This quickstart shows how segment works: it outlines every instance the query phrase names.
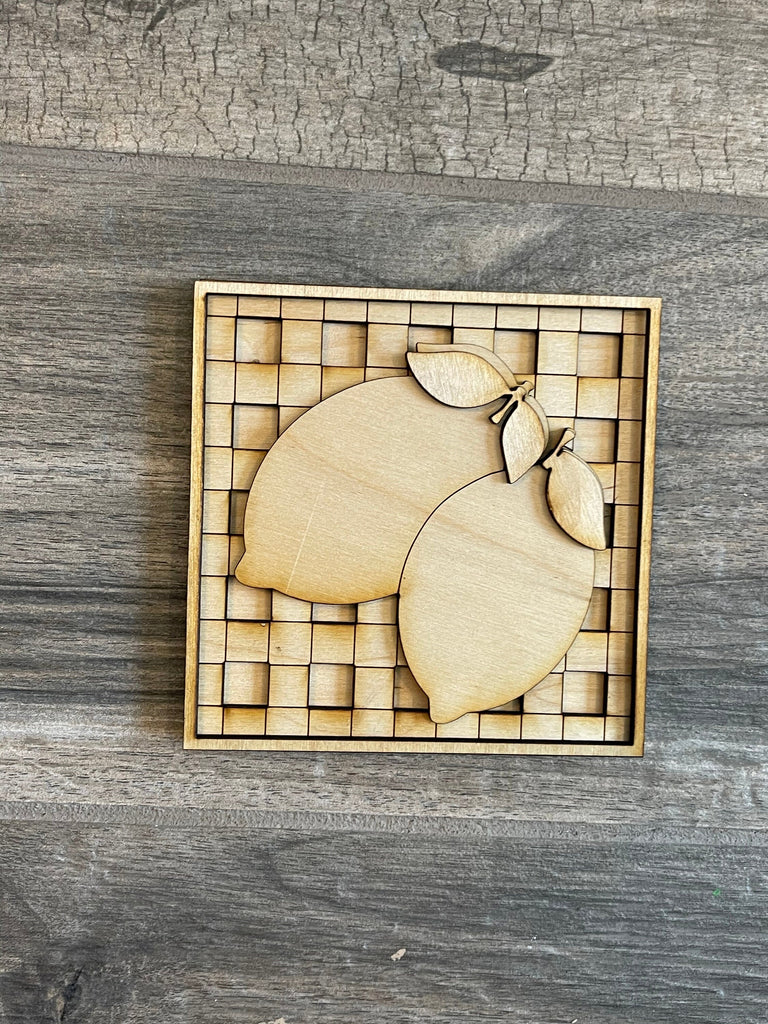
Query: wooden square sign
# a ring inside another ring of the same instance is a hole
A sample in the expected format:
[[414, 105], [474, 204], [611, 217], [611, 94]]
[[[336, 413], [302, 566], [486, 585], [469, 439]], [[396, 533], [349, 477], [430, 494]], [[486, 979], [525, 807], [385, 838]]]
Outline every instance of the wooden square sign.
[[200, 282], [196, 287], [194, 353], [185, 746], [203, 748], [636, 755], [642, 754], [660, 299], [426, 291]]

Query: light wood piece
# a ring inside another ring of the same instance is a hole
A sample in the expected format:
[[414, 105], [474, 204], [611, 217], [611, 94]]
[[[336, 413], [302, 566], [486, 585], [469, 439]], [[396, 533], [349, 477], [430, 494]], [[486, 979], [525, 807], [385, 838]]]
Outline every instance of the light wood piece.
[[[243, 512], [249, 486], [279, 434], [290, 433], [309, 407], [347, 386], [408, 374], [404, 352], [462, 351], [461, 339], [475, 338], [486, 358], [500, 355], [510, 386], [505, 397], [475, 410], [496, 433], [513, 411], [516, 379], [536, 383], [538, 399], [548, 388], [554, 401], [547, 424], [554, 438], [578, 419], [576, 449], [602, 482], [607, 503], [620, 498], [629, 516], [616, 518], [613, 505], [605, 507], [608, 536], [641, 551], [646, 532], [649, 459], [648, 409], [653, 400], [659, 304], [636, 300], [405, 292], [274, 286], [208, 285], [216, 317], [235, 319], [234, 359], [226, 346], [206, 363], [196, 348], [197, 382], [211, 369], [211, 405], [202, 408], [210, 458], [205, 483], [208, 490], [229, 493], [229, 555], [209, 564], [220, 572], [231, 570], [242, 551]], [[359, 604], [311, 603], [265, 588], [251, 588], [226, 575], [205, 577], [189, 611], [195, 623], [198, 609], [211, 617], [200, 626], [200, 698], [193, 680], [191, 723], [196, 745], [320, 749], [474, 750], [487, 752], [635, 753], [642, 749], [644, 646], [643, 558], [639, 558], [635, 590], [615, 589], [630, 582], [631, 550], [623, 555], [608, 549], [595, 552], [596, 584], [582, 629], [548, 678], [570, 681], [557, 708], [555, 691], [537, 704], [538, 686], [522, 697], [436, 725], [429, 718], [429, 699], [411, 671], [397, 637], [398, 598], [390, 597]], [[622, 308], [623, 331], [641, 340], [644, 358], [638, 378], [628, 379], [615, 355], [619, 323], [585, 318], [585, 312]], [[590, 690], [573, 681], [594, 679], [594, 695], [604, 692], [608, 675], [629, 681], [629, 710], [600, 712]], [[289, 370], [291, 352], [276, 352], [272, 339], [281, 340], [283, 318], [297, 322], [298, 337], [327, 342], [307, 349]], [[226, 538], [225, 498], [217, 494], [206, 507], [207, 534]], [[245, 371], [238, 405], [233, 404], [241, 364], [273, 364], [278, 374], [277, 406], [265, 372]], [[265, 620], [271, 639], [249, 661], [247, 628]], [[359, 343], [376, 323], [390, 327], [371, 350]], [[196, 309], [196, 338], [205, 340], [205, 298]], [[621, 372], [618, 410], [604, 400]], [[350, 639], [326, 630], [330, 626], [346, 626], [355, 633], [351, 655]], [[232, 632], [231, 654], [246, 660], [232, 661], [227, 652], [227, 632]], [[200, 560], [190, 553], [191, 579]], [[280, 401], [279, 380], [284, 368], [284, 395]], [[573, 362], [573, 339], [578, 346], [575, 374]], [[284, 404], [299, 396], [306, 406]], [[195, 722], [195, 702], [205, 710]], [[616, 455], [627, 465], [617, 472]], [[453, 418], [464, 410], [447, 408]]]
[[448, 722], [468, 712], [495, 707], [520, 695], [546, 676], [569, 649], [580, 628], [589, 605], [594, 577], [594, 552], [571, 539], [552, 520], [545, 497], [546, 473], [536, 466], [517, 482], [509, 485], [504, 474], [493, 474], [465, 487], [442, 504], [422, 528], [406, 561], [400, 588], [400, 632], [404, 651], [414, 675], [430, 698], [430, 716], [437, 722]]
[[537, 341], [537, 332], [520, 330], [496, 330], [494, 336], [494, 351], [518, 378], [532, 377], [536, 371]]
[[237, 299], [237, 312], [240, 317], [271, 318], [279, 318], [281, 314], [281, 299], [275, 296], [240, 295]]
[[507, 412], [511, 401], [511, 410], [503, 422], [501, 441], [508, 481], [513, 483], [529, 470], [542, 456], [549, 442], [549, 427], [546, 415], [539, 404], [528, 394], [532, 387], [531, 382], [524, 382], [522, 386], [513, 393], [509, 401], [498, 413], [491, 417], [492, 422], [499, 420]]
[[606, 542], [603, 508], [604, 501], [603, 488], [599, 479], [588, 464], [563, 445], [574, 437], [574, 431], [565, 430], [556, 450], [542, 463], [549, 472], [547, 484], [547, 501], [554, 517], [567, 534], [579, 542], [597, 550], [606, 549]]
[[271, 447], [255, 478], [245, 515], [246, 556], [235, 571], [239, 581], [251, 586], [271, 587], [286, 594], [321, 603], [351, 603], [374, 600], [396, 593], [405, 558], [416, 534], [438, 503], [471, 480], [503, 467], [497, 429], [482, 411], [452, 409], [433, 401], [413, 379], [398, 377], [372, 381], [347, 389], [309, 410]]
[[580, 351], [579, 336], [578, 332], [552, 331], [540, 331], [539, 336], [537, 370], [541, 373], [553, 373], [557, 374], [568, 373], [576, 374], [577, 369], [577, 363]]
[[408, 365], [414, 376], [429, 395], [438, 401], [452, 407], [469, 408], [486, 405], [510, 394], [510, 389], [517, 387], [517, 381], [511, 372], [493, 352], [480, 347], [467, 344], [437, 345], [420, 344], [417, 352], [409, 352], [407, 356]]

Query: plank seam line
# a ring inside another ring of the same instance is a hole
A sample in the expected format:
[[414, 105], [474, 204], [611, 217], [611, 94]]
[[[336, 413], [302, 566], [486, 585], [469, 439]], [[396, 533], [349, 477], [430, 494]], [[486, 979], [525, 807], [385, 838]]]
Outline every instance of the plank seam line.
[[8, 801], [0, 803], [0, 822], [9, 823], [152, 827], [184, 829], [251, 829], [311, 833], [359, 832], [386, 835], [418, 835], [460, 839], [470, 837], [589, 843], [643, 843], [649, 845], [739, 846], [768, 847], [768, 829], [745, 826], [682, 826], [669, 823], [647, 824], [543, 821], [514, 819], [302, 811], [284, 812], [242, 808], [171, 808], [149, 805], [104, 805], [80, 803], [50, 803], [39, 801]]
[[68, 171], [107, 169], [114, 166], [125, 172], [140, 175], [174, 174], [187, 179], [217, 179], [267, 185], [280, 185], [365, 192], [399, 193], [419, 197], [502, 203], [522, 203], [548, 205], [575, 205], [666, 213], [688, 213], [766, 219], [768, 215], [768, 198], [629, 188], [614, 188], [568, 184], [520, 182], [435, 175], [272, 164], [243, 160], [140, 154], [17, 145], [0, 143], [0, 168], [34, 162], [49, 168]]

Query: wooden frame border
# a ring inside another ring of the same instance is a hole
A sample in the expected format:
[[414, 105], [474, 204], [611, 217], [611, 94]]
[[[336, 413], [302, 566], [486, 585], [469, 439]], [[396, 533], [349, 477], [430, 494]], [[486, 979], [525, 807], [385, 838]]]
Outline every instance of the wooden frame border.
[[[606, 756], [642, 756], [644, 748], [648, 624], [659, 347], [662, 302], [661, 298], [610, 296], [372, 288], [209, 281], [195, 282], [194, 303], [190, 503], [184, 729], [184, 749], [445, 753], [527, 755]], [[642, 516], [638, 544], [639, 558], [635, 644], [634, 738], [631, 744], [543, 742], [498, 743], [484, 740], [460, 741], [408, 740], [313, 739], [201, 738], [196, 735], [199, 622], [200, 560], [202, 529], [202, 480], [206, 299], [208, 294], [256, 295], [419, 302], [601, 307], [648, 310], [648, 343], [644, 402], [642, 484]]]

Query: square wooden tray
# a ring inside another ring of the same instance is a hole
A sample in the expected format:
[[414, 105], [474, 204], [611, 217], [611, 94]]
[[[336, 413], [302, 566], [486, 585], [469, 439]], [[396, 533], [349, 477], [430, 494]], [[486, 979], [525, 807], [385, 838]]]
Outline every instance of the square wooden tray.
[[[196, 284], [195, 299], [185, 733], [186, 748], [233, 749], [356, 750], [507, 754], [640, 755], [643, 749], [647, 630], [658, 356], [661, 301], [649, 298], [369, 289], [203, 281]], [[597, 552], [595, 590], [584, 626], [560, 665], [530, 692], [501, 708], [437, 726], [428, 716], [428, 700], [411, 675], [397, 639], [397, 597], [355, 605], [314, 605], [268, 590], [245, 587], [232, 574], [243, 552], [243, 515], [250, 485], [261, 461], [280, 433], [308, 408], [337, 391], [366, 380], [407, 374], [405, 355], [409, 342], [480, 344], [497, 352], [520, 379], [531, 379], [552, 427], [576, 426], [574, 449], [600, 476], [609, 510], [609, 550]], [[301, 652], [289, 665], [269, 662], [277, 639]]]

